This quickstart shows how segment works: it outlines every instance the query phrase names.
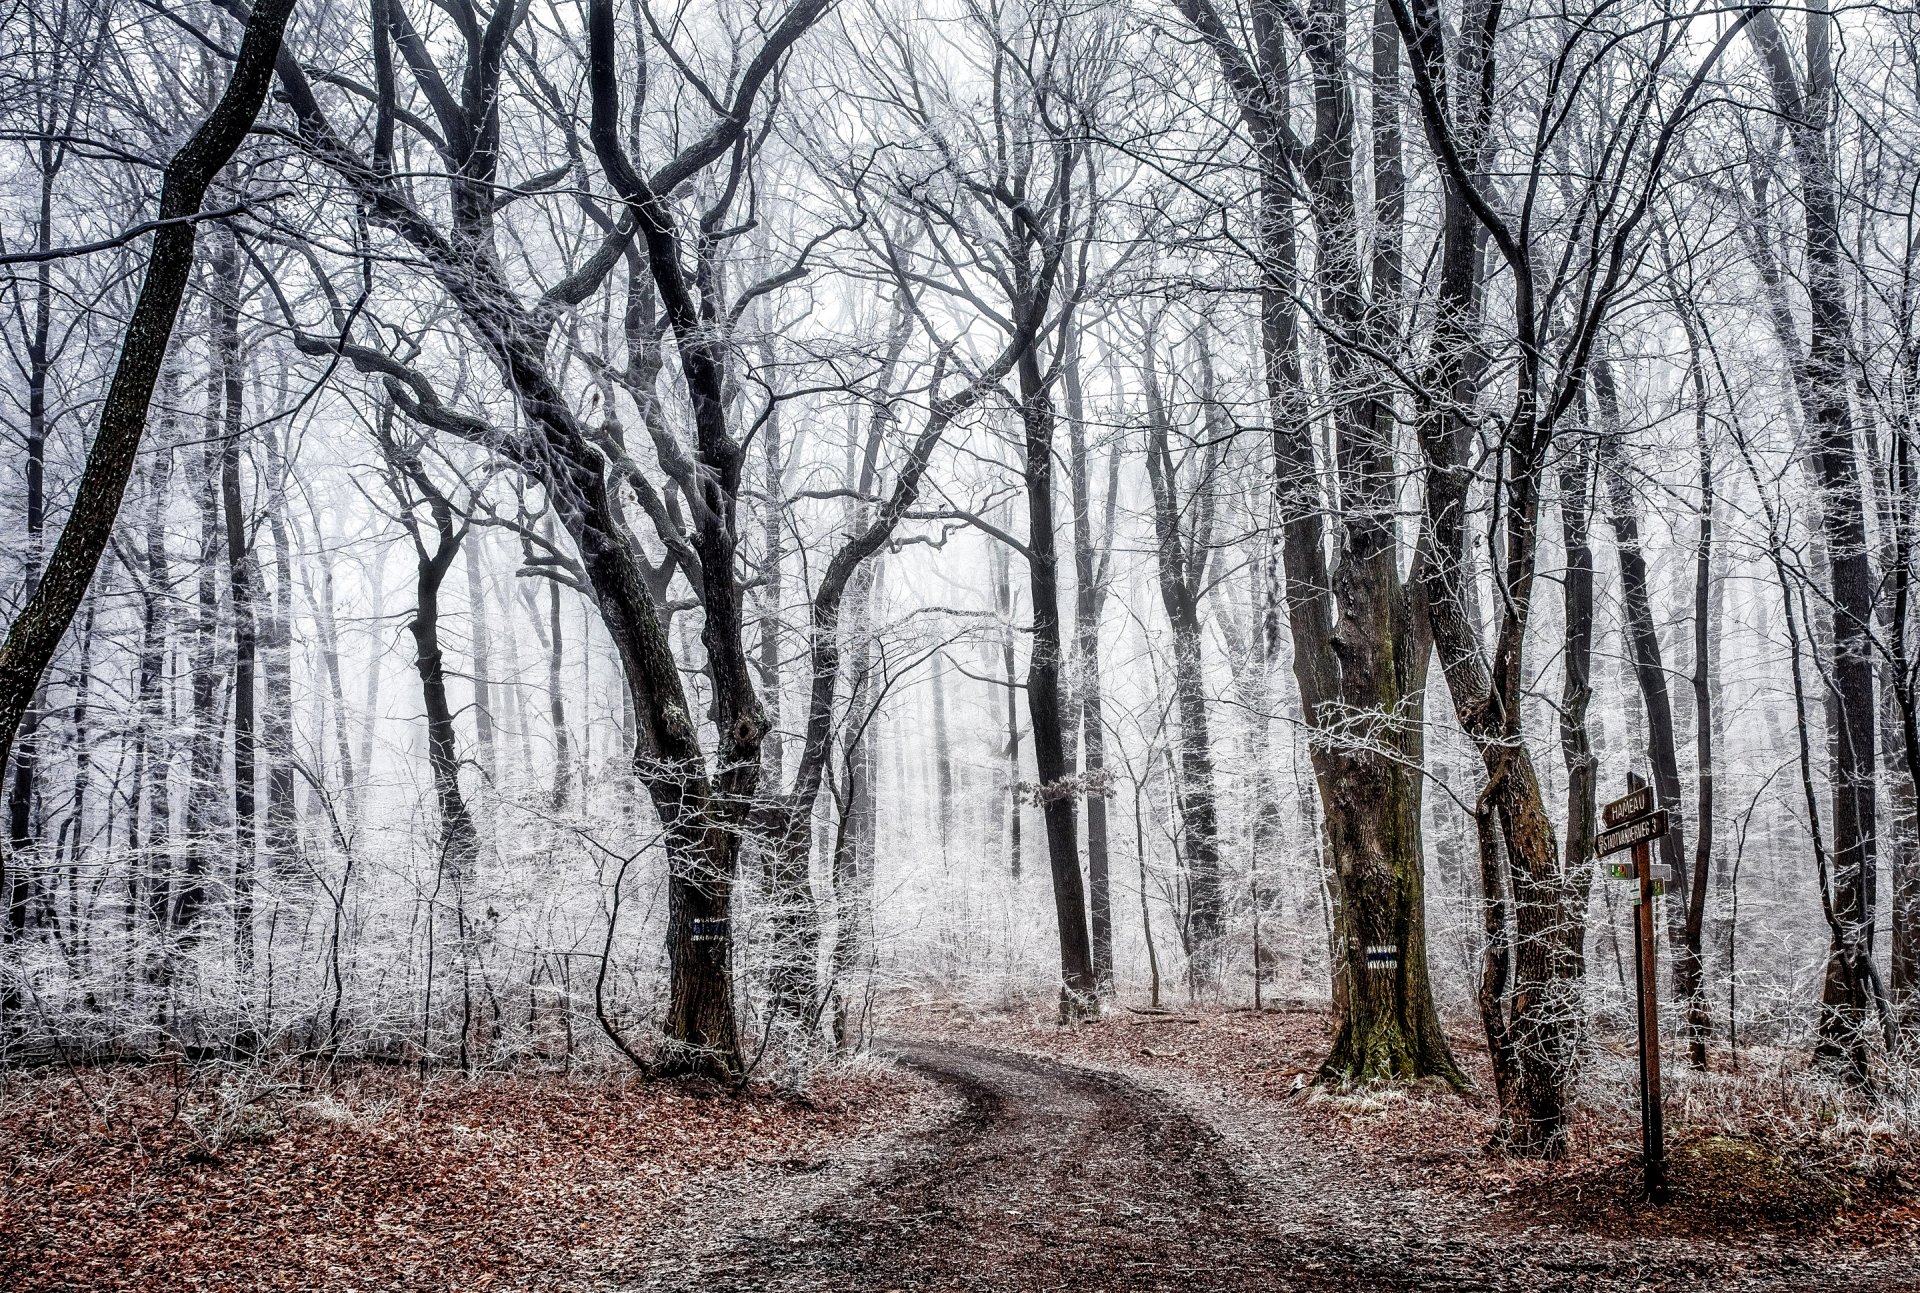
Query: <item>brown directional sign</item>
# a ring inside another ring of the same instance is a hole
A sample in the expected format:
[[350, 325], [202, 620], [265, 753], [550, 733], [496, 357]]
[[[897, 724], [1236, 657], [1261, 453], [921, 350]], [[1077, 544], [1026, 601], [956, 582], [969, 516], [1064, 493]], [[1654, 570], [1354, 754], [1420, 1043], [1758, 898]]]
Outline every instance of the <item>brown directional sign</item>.
[[1651, 786], [1642, 786], [1627, 795], [1608, 804], [1602, 809], [1602, 818], [1607, 827], [1616, 827], [1652, 812], [1655, 805]]
[[1631, 848], [1664, 835], [1669, 827], [1666, 810], [1657, 810], [1649, 815], [1632, 820], [1621, 826], [1600, 833], [1595, 840], [1595, 854], [1602, 857]]

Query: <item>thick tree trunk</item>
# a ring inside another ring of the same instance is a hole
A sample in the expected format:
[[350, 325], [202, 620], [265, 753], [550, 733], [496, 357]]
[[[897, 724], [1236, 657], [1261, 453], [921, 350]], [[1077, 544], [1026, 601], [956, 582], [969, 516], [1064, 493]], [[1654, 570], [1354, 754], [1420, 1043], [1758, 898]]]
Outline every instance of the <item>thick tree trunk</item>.
[[1428, 97], [1437, 85], [1459, 86], [1460, 102], [1422, 97], [1430, 139], [1447, 138], [1465, 175], [1451, 171], [1445, 177], [1435, 314], [1418, 426], [1425, 463], [1425, 516], [1430, 557], [1422, 573], [1429, 624], [1458, 720], [1480, 755], [1487, 778], [1476, 804], [1485, 937], [1479, 1003], [1495, 1074], [1502, 1141], [1524, 1155], [1559, 1158], [1566, 1150], [1569, 1087], [1575, 1070], [1584, 897], [1565, 870], [1525, 739], [1523, 720], [1524, 653], [1537, 557], [1540, 488], [1549, 443], [1526, 373], [1501, 448], [1502, 527], [1493, 566], [1500, 599], [1490, 656], [1482, 641], [1468, 532], [1472, 414], [1483, 382], [1481, 269], [1484, 228], [1465, 183], [1476, 183], [1486, 165], [1493, 111], [1492, 30], [1485, 6], [1473, 2], [1460, 22], [1461, 48], [1450, 55], [1436, 11], [1421, 5], [1418, 17], [1394, 0], [1395, 17]]
[[[1395, 498], [1398, 479], [1392, 401], [1384, 375], [1368, 371], [1348, 336], [1397, 347], [1404, 178], [1400, 158], [1398, 42], [1387, 34], [1385, 9], [1373, 11], [1373, 290], [1369, 301], [1359, 238], [1358, 133], [1344, 5], [1317, 0], [1294, 26], [1312, 75], [1314, 137], [1297, 160], [1312, 194], [1319, 310], [1337, 336], [1327, 348], [1331, 389], [1337, 394], [1332, 455], [1341, 519], [1337, 565], [1329, 565], [1323, 477], [1304, 385], [1296, 300], [1301, 289], [1294, 229], [1290, 56], [1279, 34], [1287, 22], [1273, 13], [1246, 48], [1209, 5], [1182, 0], [1181, 11], [1213, 50], [1232, 84], [1259, 159], [1262, 328], [1289, 624], [1304, 714], [1317, 733], [1313, 756], [1334, 886], [1334, 994], [1338, 1031], [1323, 1072], [1344, 1078], [1439, 1076], [1461, 1082], [1439, 1028], [1426, 963], [1419, 773], [1406, 767], [1407, 752], [1420, 748], [1418, 690], [1406, 686], [1425, 671], [1428, 651], [1418, 599], [1401, 586]], [[1363, 714], [1370, 741], [1345, 740]]]

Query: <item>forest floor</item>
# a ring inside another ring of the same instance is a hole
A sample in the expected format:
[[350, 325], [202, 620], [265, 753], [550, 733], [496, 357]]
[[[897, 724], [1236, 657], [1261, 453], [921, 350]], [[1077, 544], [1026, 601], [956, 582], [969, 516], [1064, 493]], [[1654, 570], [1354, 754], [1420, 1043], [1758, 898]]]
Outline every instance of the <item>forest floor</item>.
[[665, 1216], [707, 1211], [707, 1196], [780, 1189], [784, 1180], [820, 1169], [829, 1147], [843, 1158], [869, 1137], [894, 1133], [926, 1093], [888, 1065], [864, 1063], [825, 1074], [803, 1101], [756, 1087], [738, 1095], [699, 1083], [646, 1083], [627, 1073], [570, 1076], [556, 1072], [415, 1078], [393, 1068], [265, 1069], [248, 1066], [131, 1066], [0, 1075], [0, 1293], [82, 1290], [488, 1290], [608, 1287], [638, 1268]]
[[[1919, 1146], [1878, 1124], [1826, 1117], [1821, 1133], [1742, 1081], [1714, 1101], [1691, 1089], [1672, 1117], [1673, 1202], [1658, 1210], [1637, 1203], [1635, 1122], [1584, 1112], [1567, 1162], [1552, 1165], [1505, 1160], [1486, 1150], [1493, 1123], [1483, 1080], [1466, 1096], [1448, 1089], [1330, 1093], [1309, 1083], [1327, 1041], [1324, 1011], [1120, 1015], [1071, 1031], [1034, 1015], [919, 1009], [892, 1019], [890, 1052], [945, 1094], [945, 1108], [878, 1154], [773, 1205], [754, 1198], [682, 1222], [678, 1238], [650, 1262], [643, 1289], [1027, 1291], [1476, 1290], [1504, 1293], [1683, 1289], [1920, 1291]], [[1481, 1060], [1465, 1037], [1455, 1047], [1470, 1070]]]
[[[829, 1071], [803, 1100], [755, 1088], [740, 1096], [699, 1086], [553, 1074], [414, 1080], [388, 1069], [315, 1074], [129, 1068], [14, 1076], [0, 1090], [0, 1290], [159, 1289], [759, 1290], [771, 1293], [1321, 1290], [1637, 1291], [1688, 1288], [1920, 1292], [1920, 1145], [1862, 1114], [1788, 1107], [1757, 1078], [1681, 1079], [1670, 1108], [1676, 1200], [1660, 1210], [1637, 1204], [1632, 1112], [1585, 1102], [1569, 1160], [1552, 1166], [1504, 1159], [1486, 1150], [1492, 1124], [1484, 1079], [1465, 1096], [1446, 1088], [1329, 1092], [1309, 1080], [1327, 1041], [1324, 1011], [1114, 1014], [1098, 1024], [1059, 1030], [1039, 1010], [990, 1013], [919, 1005], [892, 1015], [880, 1048], [892, 1061]], [[1464, 1034], [1455, 1051], [1470, 1071], [1484, 1063]]]

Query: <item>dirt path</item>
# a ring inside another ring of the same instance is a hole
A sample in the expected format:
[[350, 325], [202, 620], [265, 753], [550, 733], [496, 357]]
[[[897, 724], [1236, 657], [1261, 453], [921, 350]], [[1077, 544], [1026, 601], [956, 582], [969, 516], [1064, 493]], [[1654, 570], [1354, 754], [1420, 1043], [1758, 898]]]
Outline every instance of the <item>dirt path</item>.
[[1111, 1290], [1117, 1293], [1358, 1290], [1644, 1290], [1697, 1287], [1706, 1279], [1717, 1289], [1920, 1290], [1920, 1270], [1899, 1254], [1872, 1260], [1725, 1245], [1601, 1240], [1561, 1231], [1490, 1225], [1483, 1209], [1390, 1186], [1349, 1156], [1291, 1138], [1284, 1127], [1233, 1128], [1216, 1110], [1122, 1074], [1009, 1051], [921, 1041], [896, 1044], [899, 1061], [953, 1094], [950, 1111], [930, 1128], [906, 1135], [862, 1166], [800, 1180], [783, 1197], [738, 1200], [733, 1218], [711, 1217], [698, 1243], [682, 1237], [652, 1261], [639, 1287], [859, 1293], [929, 1289], [992, 1293], [1034, 1290]]

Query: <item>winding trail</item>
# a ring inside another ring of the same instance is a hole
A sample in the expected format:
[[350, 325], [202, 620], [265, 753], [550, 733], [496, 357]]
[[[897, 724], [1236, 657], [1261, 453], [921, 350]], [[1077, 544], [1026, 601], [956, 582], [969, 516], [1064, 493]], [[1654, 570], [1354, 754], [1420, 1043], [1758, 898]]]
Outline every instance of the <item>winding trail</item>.
[[1351, 1156], [1303, 1144], [1283, 1129], [1228, 1141], [1205, 1111], [1118, 1073], [1020, 1053], [944, 1042], [902, 1041], [891, 1048], [900, 1062], [952, 1094], [951, 1112], [930, 1129], [908, 1133], [837, 1179], [796, 1178], [782, 1197], [750, 1199], [696, 1243], [675, 1242], [672, 1255], [657, 1257], [639, 1288], [807, 1293], [1110, 1291], [1114, 1293], [1319, 1293], [1323, 1290], [1571, 1291], [1689, 1289], [1867, 1291], [1920, 1289], [1920, 1272], [1901, 1262], [1913, 1282], [1877, 1263], [1821, 1263], [1788, 1252], [1622, 1241], [1488, 1226], [1485, 1210], [1384, 1185]]

